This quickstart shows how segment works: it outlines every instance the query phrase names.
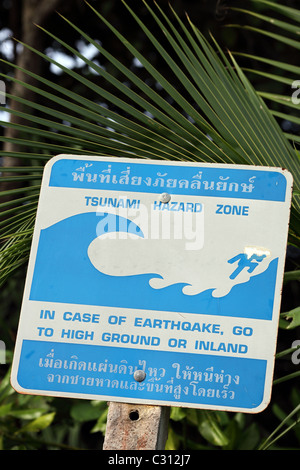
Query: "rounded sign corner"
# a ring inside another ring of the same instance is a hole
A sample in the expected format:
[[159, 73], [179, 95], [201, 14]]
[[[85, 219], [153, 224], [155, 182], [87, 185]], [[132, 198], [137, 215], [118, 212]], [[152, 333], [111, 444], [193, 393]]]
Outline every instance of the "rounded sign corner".
[[67, 156], [64, 154], [60, 154], [56, 155], [50, 158], [47, 162], [45, 166], [45, 168], [50, 167], [55, 163], [60, 160], [65, 158]]
[[13, 375], [11, 375], [10, 378], [10, 383], [13, 389], [18, 393], [24, 394], [28, 393], [27, 390], [22, 387], [19, 383], [17, 379], [18, 378]]
[[43, 181], [45, 181], [45, 178], [47, 174], [50, 175], [52, 171], [54, 165], [56, 165], [59, 161], [64, 159], [65, 157], [65, 155], [61, 154], [51, 157], [49, 160], [48, 159], [44, 167], [43, 177]]
[[50, 170], [51, 170], [54, 165], [58, 162], [62, 160], [74, 160], [78, 161], [82, 160], [83, 161], [87, 159], [91, 159], [91, 157], [89, 156], [78, 155], [72, 154], [68, 154], [60, 153], [62, 154], [58, 154], [52, 157], [47, 161], [45, 165], [45, 169]]
[[283, 175], [285, 176], [286, 180], [292, 184], [294, 179], [292, 172], [288, 169], [286, 168], [282, 168], [281, 170]]
[[294, 182], [294, 178], [292, 173], [288, 170], [284, 169], [284, 173], [283, 173], [286, 179], [287, 183], [292, 190], [293, 188]]
[[271, 399], [271, 394], [268, 395], [270, 396], [265, 399], [262, 399], [261, 403], [254, 408], [253, 409], [249, 409], [249, 413], [254, 414], [258, 414], [265, 411], [268, 406], [269, 406]]

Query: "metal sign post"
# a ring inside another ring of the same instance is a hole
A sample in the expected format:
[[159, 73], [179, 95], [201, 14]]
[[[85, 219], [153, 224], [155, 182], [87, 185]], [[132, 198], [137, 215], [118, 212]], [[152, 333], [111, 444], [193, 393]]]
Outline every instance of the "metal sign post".
[[[50, 160], [45, 168], [25, 288], [12, 371], [12, 384], [17, 391], [24, 393], [103, 400], [120, 403], [161, 407], [176, 406], [255, 413], [264, 410], [270, 400], [292, 190], [292, 177], [288, 171], [276, 168], [233, 165], [192, 163], [104, 157], [61, 155]], [[120, 405], [113, 405], [109, 416], [114, 423], [115, 410]], [[134, 424], [142, 425], [142, 419]]]
[[136, 405], [111, 402], [109, 405], [105, 438], [103, 450], [164, 450], [168, 435], [169, 411], [168, 407], [142, 405]]

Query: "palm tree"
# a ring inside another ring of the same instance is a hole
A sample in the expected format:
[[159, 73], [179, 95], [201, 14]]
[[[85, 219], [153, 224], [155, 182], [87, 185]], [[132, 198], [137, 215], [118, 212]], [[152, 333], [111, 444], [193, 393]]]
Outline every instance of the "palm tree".
[[[104, 86], [97, 85], [87, 77], [67, 68], [50, 57], [26, 44], [21, 44], [68, 75], [80, 85], [93, 92], [95, 99], [91, 100], [74, 91], [60, 86], [20, 66], [6, 63], [34, 80], [35, 85], [20, 81], [14, 76], [1, 75], [2, 79], [12, 81], [34, 92], [37, 98], [34, 102], [18, 96], [7, 95], [7, 99], [23, 104], [24, 111], [7, 108], [8, 112], [24, 119], [27, 124], [1, 123], [18, 131], [18, 138], [2, 138], [3, 142], [18, 144], [20, 151], [7, 154], [18, 159], [25, 165], [2, 168], [1, 182], [19, 183], [17, 187], [2, 191], [0, 234], [2, 240], [0, 284], [4, 284], [11, 274], [28, 260], [44, 163], [52, 156], [63, 153], [82, 155], [104, 155], [198, 162], [286, 167], [293, 175], [294, 185], [289, 238], [291, 244], [300, 247], [300, 207], [299, 136], [284, 132], [279, 123], [283, 119], [300, 125], [300, 119], [296, 113], [298, 106], [292, 96], [283, 96], [256, 90], [247, 77], [260, 74], [272, 83], [280, 82], [292, 87], [300, 71], [300, 67], [262, 57], [243, 54], [243, 62], [262, 64], [262, 68], [240, 67], [237, 54], [225, 53], [212, 36], [208, 41], [188, 17], [184, 22], [170, 6], [172, 17], [156, 4], [152, 9], [144, 0], [145, 6], [165, 36], [164, 46], [130, 7], [123, 2], [145, 35], [177, 80], [178, 88], [145, 58], [132, 44], [97, 11], [90, 5], [91, 9], [141, 65], [156, 84], [166, 92], [169, 98], [165, 99], [157, 89], [152, 88], [85, 32], [65, 18], [66, 26], [72, 28], [97, 49], [125, 78], [127, 83], [85, 57], [66, 42], [42, 28], [45, 33], [102, 77]], [[300, 11], [266, 0], [253, 0], [255, 4], [268, 7], [280, 20], [245, 8], [238, 10], [247, 18], [254, 16], [268, 25], [272, 25], [272, 30], [244, 25], [255, 34], [261, 34], [282, 42], [295, 51], [300, 49], [299, 33]], [[276, 72], [266, 74], [264, 65], [272, 66]], [[47, 106], [39, 103], [39, 95], [49, 100]]]
[[[1, 180], [19, 182], [19, 187], [1, 192], [1, 196], [8, 198], [0, 206], [2, 213], [0, 235], [6, 242], [2, 245], [0, 282], [4, 282], [13, 271], [27, 261], [34, 222], [43, 166], [50, 157], [60, 153], [67, 153], [91, 155], [111, 155], [226, 163], [236, 163], [284, 167], [290, 170], [294, 178], [294, 190], [290, 232], [290, 242], [299, 245], [300, 216], [299, 188], [300, 184], [299, 157], [295, 144], [299, 142], [299, 136], [284, 134], [275, 117], [283, 118], [299, 123], [299, 117], [291, 115], [290, 110], [296, 107], [291, 98], [279, 96], [269, 93], [260, 93], [255, 90], [231, 53], [225, 54], [213, 38], [208, 42], [188, 17], [186, 25], [172, 9], [172, 20], [157, 6], [153, 9], [145, 2], [147, 8], [165, 35], [172, 54], [165, 49], [141, 20], [130, 10], [141, 29], [168, 66], [186, 92], [184, 96], [131, 44], [91, 6], [94, 12], [142, 65], [153, 79], [160, 84], [172, 99], [172, 104], [139, 78], [86, 33], [66, 19], [66, 24], [75, 29], [87, 41], [95, 46], [104, 57], [126, 77], [132, 87], [117, 79], [112, 74], [87, 59], [61, 39], [46, 31], [54, 39], [105, 79], [117, 90], [115, 95], [38, 51], [25, 44], [21, 44], [58, 67], [96, 95], [92, 102], [73, 91], [60, 87], [29, 70], [25, 70], [14, 64], [9, 65], [36, 81], [37, 87], [21, 81], [22, 86], [49, 100], [49, 106], [40, 105], [38, 99], [30, 102], [18, 96], [7, 96], [9, 100], [21, 103], [27, 112], [15, 111], [9, 107], [7, 111], [25, 119], [29, 125], [2, 123], [17, 130], [19, 137], [12, 140], [21, 147], [23, 151], [8, 155], [26, 162], [25, 166], [3, 168]], [[278, 20], [275, 24], [282, 31], [294, 35], [293, 39], [261, 29], [255, 29], [259, 33], [272, 36], [278, 41], [283, 41], [291, 47], [300, 49], [297, 33], [299, 12], [265, 0], [254, 0], [293, 19], [295, 24]], [[299, 71], [299, 67], [273, 61], [272, 65], [293, 75]], [[282, 103], [290, 109], [285, 113], [274, 111], [264, 100]], [[243, 9], [244, 14], [258, 16], [262, 21], [275, 23], [271, 18]], [[292, 78], [269, 74], [270, 80], [283, 80], [292, 85]], [[20, 83], [17, 78], [2, 75], [3, 79]], [[266, 58], [255, 57], [264, 64], [271, 62]], [[112, 104], [116, 112], [98, 102]], [[263, 70], [254, 70], [255, 73], [264, 74]], [[10, 141], [9, 137], [1, 140]]]

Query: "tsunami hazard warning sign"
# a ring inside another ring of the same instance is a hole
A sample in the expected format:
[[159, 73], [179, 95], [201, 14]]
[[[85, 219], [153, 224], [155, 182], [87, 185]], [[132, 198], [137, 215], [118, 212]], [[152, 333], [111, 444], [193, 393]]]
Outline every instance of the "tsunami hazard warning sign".
[[23, 300], [12, 372], [12, 384], [17, 391], [23, 393], [137, 403], [166, 405], [248, 412], [261, 412], [270, 400], [291, 200], [292, 178], [288, 171], [276, 168], [215, 164], [186, 163], [106, 157], [60, 155], [50, 160], [45, 168]]

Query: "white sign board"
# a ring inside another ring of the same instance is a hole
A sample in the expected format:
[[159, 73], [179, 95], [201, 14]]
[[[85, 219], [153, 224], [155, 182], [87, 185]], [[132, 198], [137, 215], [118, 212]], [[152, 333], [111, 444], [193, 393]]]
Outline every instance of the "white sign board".
[[50, 160], [45, 168], [25, 288], [12, 372], [12, 384], [17, 391], [23, 393], [147, 404], [153, 404], [248, 412], [260, 412], [266, 407], [270, 399], [287, 238], [292, 186], [292, 177], [288, 171], [276, 168], [99, 157], [67, 156], [61, 155]]

